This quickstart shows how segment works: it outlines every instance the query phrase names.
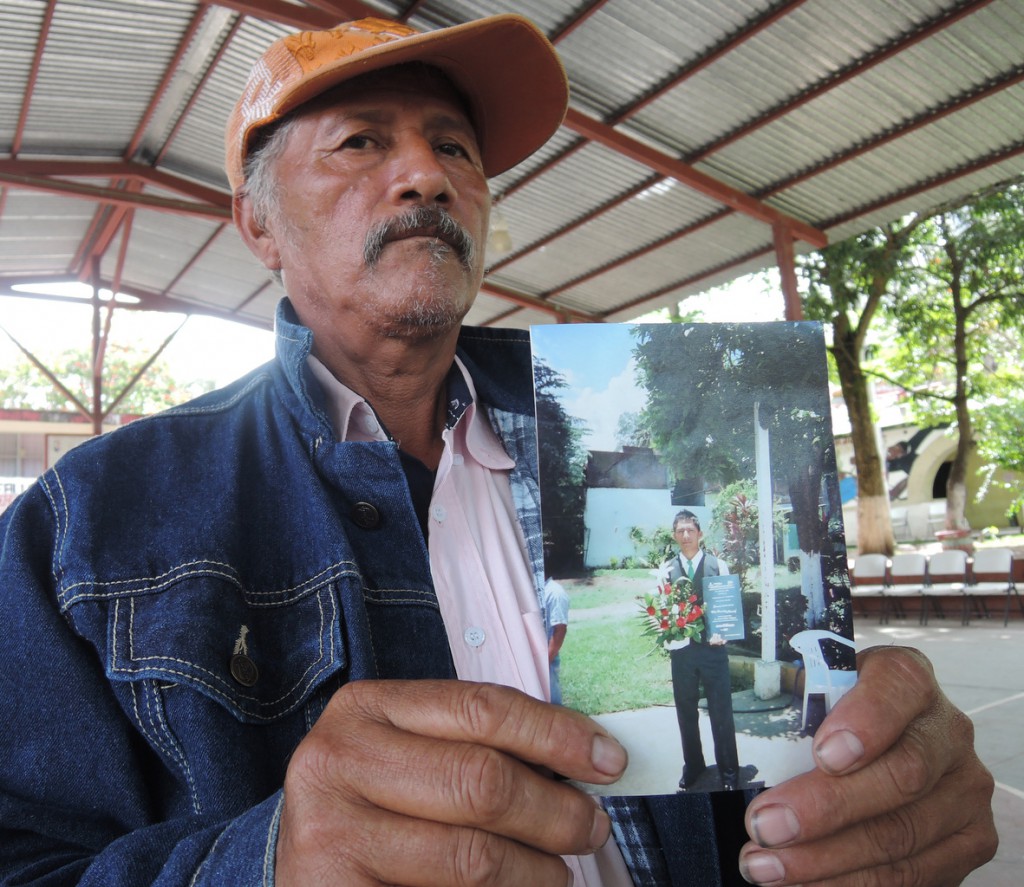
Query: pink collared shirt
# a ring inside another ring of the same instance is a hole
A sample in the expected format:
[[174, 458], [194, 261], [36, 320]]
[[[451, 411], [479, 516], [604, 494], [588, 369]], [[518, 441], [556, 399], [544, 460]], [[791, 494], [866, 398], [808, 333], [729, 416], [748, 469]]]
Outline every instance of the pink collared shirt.
[[[549, 699], [549, 673], [547, 636], [523, 538], [511, 496], [508, 472], [515, 466], [482, 411], [477, 409], [475, 387], [465, 366], [455, 358], [473, 400], [454, 426], [443, 431], [444, 450], [436, 474], [428, 515], [428, 549], [432, 579], [458, 677], [465, 680], [496, 683], [516, 688], [538, 699]], [[337, 380], [321, 362], [310, 355], [308, 365], [327, 395], [327, 411], [338, 439], [361, 441], [388, 439], [368, 402]], [[614, 841], [610, 840], [597, 855], [566, 858], [578, 887], [631, 887], [632, 883]]]

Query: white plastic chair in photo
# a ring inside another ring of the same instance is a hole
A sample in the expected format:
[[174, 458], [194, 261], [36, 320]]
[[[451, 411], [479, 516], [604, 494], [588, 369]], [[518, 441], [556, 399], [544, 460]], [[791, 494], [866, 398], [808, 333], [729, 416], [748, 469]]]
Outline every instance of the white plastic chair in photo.
[[831, 641], [855, 648], [853, 641], [832, 632], [824, 630], [806, 630], [796, 633], [789, 641], [791, 647], [799, 653], [803, 661], [805, 673], [802, 715], [802, 730], [806, 731], [808, 708], [808, 697], [813, 694], [819, 694], [824, 696], [826, 715], [835, 704], [856, 682], [857, 671], [829, 668], [822, 649], [822, 641]]

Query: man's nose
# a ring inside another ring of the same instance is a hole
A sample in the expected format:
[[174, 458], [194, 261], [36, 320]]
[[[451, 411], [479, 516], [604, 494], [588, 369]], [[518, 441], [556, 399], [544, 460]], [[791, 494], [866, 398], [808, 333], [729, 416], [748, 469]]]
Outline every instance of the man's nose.
[[435, 204], [450, 206], [456, 198], [457, 194], [446, 169], [431, 143], [426, 139], [418, 136], [406, 139], [396, 148], [393, 162], [395, 169], [391, 187], [392, 198], [399, 203], [415, 202], [426, 205]]

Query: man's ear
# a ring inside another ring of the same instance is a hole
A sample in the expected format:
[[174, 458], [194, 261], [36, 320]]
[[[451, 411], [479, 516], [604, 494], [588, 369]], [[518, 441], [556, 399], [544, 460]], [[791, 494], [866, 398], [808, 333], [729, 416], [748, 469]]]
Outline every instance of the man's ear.
[[246, 193], [233, 195], [232, 204], [233, 219], [241, 237], [250, 250], [269, 271], [277, 271], [281, 270], [281, 258], [275, 234], [260, 224], [255, 215], [252, 200]]

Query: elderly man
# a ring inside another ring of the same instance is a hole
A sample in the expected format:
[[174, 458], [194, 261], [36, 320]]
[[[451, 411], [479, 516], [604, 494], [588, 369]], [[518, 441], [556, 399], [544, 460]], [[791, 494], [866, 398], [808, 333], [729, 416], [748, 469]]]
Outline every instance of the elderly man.
[[[375, 19], [280, 40], [260, 59], [228, 127], [227, 164], [241, 237], [289, 293], [278, 312], [278, 359], [226, 389], [78, 447], [5, 512], [0, 527], [0, 883], [135, 885], [507, 885], [547, 887], [669, 883], [668, 864], [682, 862], [671, 883], [730, 882], [736, 857], [719, 862], [715, 832], [738, 844], [742, 820], [714, 819], [699, 797], [607, 802], [610, 814], [551, 772], [597, 784], [615, 781], [627, 764], [619, 743], [588, 718], [548, 703], [530, 363], [526, 338], [512, 331], [459, 329], [480, 284], [489, 199], [486, 179], [524, 159], [556, 129], [566, 104], [565, 78], [550, 44], [521, 17], [502, 16], [424, 35]], [[991, 779], [972, 751], [970, 724], [940, 695], [926, 662], [914, 652], [886, 650], [862, 658], [862, 683], [836, 708], [816, 736], [817, 769], [751, 801], [739, 867], [754, 883], [950, 884], [992, 854]]]

